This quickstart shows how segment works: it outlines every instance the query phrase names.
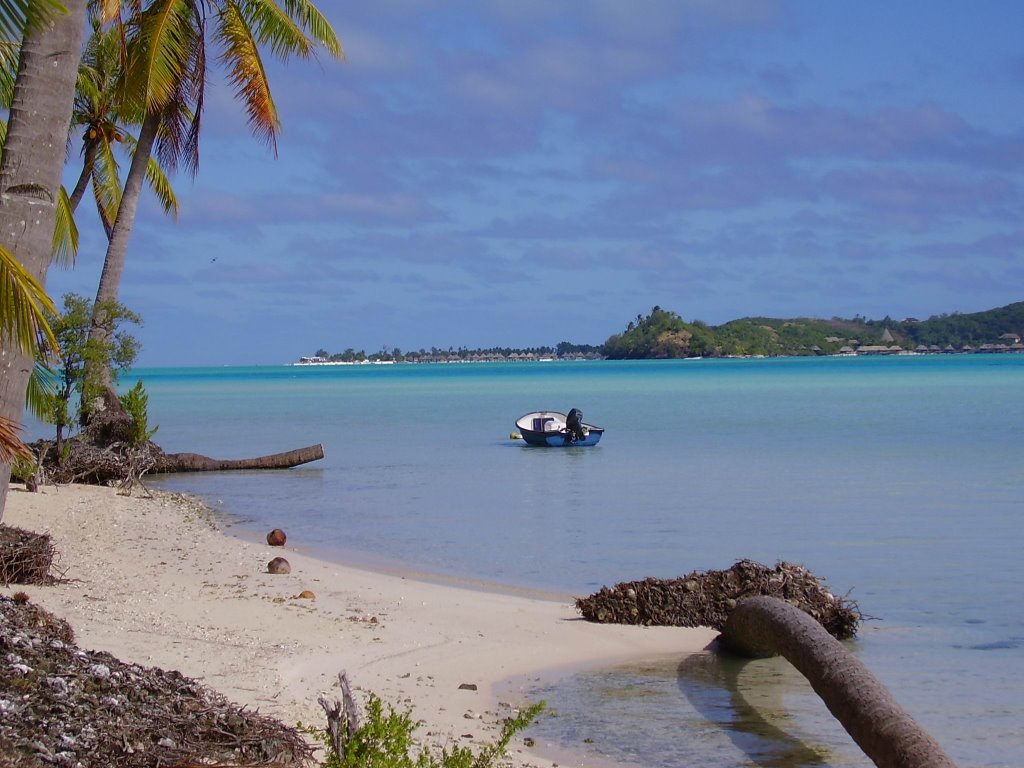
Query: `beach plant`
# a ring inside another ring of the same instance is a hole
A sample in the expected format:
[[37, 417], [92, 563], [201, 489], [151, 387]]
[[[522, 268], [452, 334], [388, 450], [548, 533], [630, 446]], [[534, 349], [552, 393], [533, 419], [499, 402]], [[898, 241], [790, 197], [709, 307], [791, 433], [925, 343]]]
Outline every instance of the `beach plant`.
[[544, 702], [539, 702], [524, 709], [513, 717], [506, 719], [496, 740], [488, 743], [475, 752], [472, 748], [456, 745], [450, 749], [444, 748], [438, 753], [426, 747], [418, 746], [413, 735], [419, 724], [413, 721], [411, 710], [399, 711], [370, 692], [366, 706], [364, 723], [342, 741], [339, 749], [327, 730], [309, 726], [302, 728], [324, 747], [323, 768], [494, 768], [498, 759], [506, 755], [508, 746], [512, 738], [531, 724], [545, 706]]
[[145, 390], [143, 382], [141, 378], [130, 391], [120, 396], [120, 401], [131, 418], [132, 425], [131, 438], [131, 446], [137, 447], [150, 440], [157, 431], [157, 427], [149, 428], [148, 419], [148, 394]]
[[[141, 324], [141, 319], [137, 314], [116, 302], [111, 302], [104, 317], [111, 326], [109, 335], [105, 341], [90, 338], [90, 330], [93, 314], [92, 302], [74, 292], [63, 296], [63, 313], [51, 317], [50, 321], [59, 349], [56, 370], [57, 385], [54, 392], [49, 394], [45, 420], [55, 426], [58, 455], [62, 455], [62, 446], [66, 432], [76, 422], [71, 403], [77, 394], [80, 410], [82, 402], [88, 402], [101, 394], [100, 383], [87, 377], [90, 364], [110, 370], [112, 378], [133, 364], [139, 350], [139, 342], [122, 327], [126, 323]], [[142, 430], [149, 429], [144, 423]]]

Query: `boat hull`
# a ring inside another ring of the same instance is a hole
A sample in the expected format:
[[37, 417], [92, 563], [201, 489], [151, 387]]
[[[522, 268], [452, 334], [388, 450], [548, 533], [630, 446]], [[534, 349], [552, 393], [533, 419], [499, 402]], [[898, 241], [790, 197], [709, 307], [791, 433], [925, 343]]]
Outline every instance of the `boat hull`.
[[525, 413], [516, 422], [516, 429], [528, 445], [540, 447], [588, 447], [597, 445], [603, 435], [604, 429], [590, 424], [583, 423], [584, 434], [583, 438], [576, 438], [565, 426], [567, 418], [563, 413], [551, 411]]

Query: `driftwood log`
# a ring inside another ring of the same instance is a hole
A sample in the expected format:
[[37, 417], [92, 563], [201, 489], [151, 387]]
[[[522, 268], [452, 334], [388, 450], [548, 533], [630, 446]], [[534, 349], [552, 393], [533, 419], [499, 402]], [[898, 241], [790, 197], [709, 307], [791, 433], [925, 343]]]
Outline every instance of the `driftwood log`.
[[125, 442], [101, 444], [94, 441], [92, 432], [65, 440], [62, 449], [58, 449], [52, 440], [38, 440], [30, 446], [37, 460], [37, 467], [30, 477], [16, 476], [15, 480], [62, 484], [76, 482], [89, 484], [112, 485], [129, 488], [146, 474], [234, 470], [283, 469], [294, 467], [324, 458], [324, 447], [319, 444], [284, 452], [243, 459], [217, 459], [194, 453], [165, 453], [155, 442], [147, 441], [137, 447]]
[[324, 458], [324, 452], [322, 443], [285, 452], [246, 459], [215, 459], [194, 453], [177, 453], [160, 455], [149, 472], [153, 473], [172, 473], [206, 471], [269, 469], [283, 469], [290, 468]]
[[771, 597], [759, 596], [741, 600], [727, 618], [720, 640], [727, 650], [750, 659], [780, 654], [806, 677], [814, 690], [868, 757], [880, 768], [956, 768], [955, 764], [936, 741], [901, 707], [876, 677], [852, 654], [809, 615], [783, 600]]

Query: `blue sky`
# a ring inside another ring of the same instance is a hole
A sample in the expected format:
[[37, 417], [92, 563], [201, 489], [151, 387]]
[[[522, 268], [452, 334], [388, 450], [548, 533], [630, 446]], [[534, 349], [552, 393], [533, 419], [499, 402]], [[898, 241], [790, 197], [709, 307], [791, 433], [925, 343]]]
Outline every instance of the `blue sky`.
[[[348, 61], [291, 62], [269, 66], [282, 124], [277, 157], [248, 134], [242, 112], [216, 73], [208, 90], [198, 177], [174, 179], [183, 209], [177, 223], [162, 216], [151, 198], [144, 201], [130, 247], [121, 300], [143, 316], [141, 365], [278, 364], [317, 350], [554, 345], [561, 341], [598, 344], [656, 305], [713, 325], [744, 316], [901, 317], [984, 310], [1024, 299], [1024, 4], [1014, 2], [788, 2], [773, 0], [512, 1], [320, 0], [345, 48]], [[74, 271], [51, 270], [47, 286], [55, 298], [70, 290], [93, 296], [105, 246], [94, 216], [81, 215], [82, 248]]]

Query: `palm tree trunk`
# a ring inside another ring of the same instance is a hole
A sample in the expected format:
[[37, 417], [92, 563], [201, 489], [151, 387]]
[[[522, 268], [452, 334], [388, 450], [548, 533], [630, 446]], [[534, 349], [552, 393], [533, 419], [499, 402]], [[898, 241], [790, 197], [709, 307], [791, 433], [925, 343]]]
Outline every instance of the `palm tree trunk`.
[[157, 460], [151, 470], [152, 473], [170, 473], [235, 470], [287, 469], [324, 458], [322, 443], [281, 453], [245, 459], [215, 459], [193, 453], [184, 453], [166, 454]]
[[743, 656], [756, 658], [780, 654], [793, 664], [808, 680], [814, 690], [868, 757], [880, 768], [956, 768], [955, 764], [936, 741], [908, 714], [901, 708], [888, 691], [860, 661], [808, 614], [778, 598], [754, 597], [740, 601], [727, 620], [721, 638], [726, 649]]
[[[58, 16], [49, 27], [27, 31], [23, 40], [16, 84], [9, 116], [7, 137], [0, 166], [0, 241], [43, 285], [50, 261], [58, 195], [86, 18], [87, 0], [63, 0], [68, 12]], [[20, 424], [24, 412], [26, 387], [34, 363], [9, 339], [0, 337], [0, 415]], [[0, 521], [3, 515], [10, 475], [10, 464], [2, 464], [0, 468]]]
[[[91, 341], [108, 344], [111, 331], [105, 315], [106, 302], [117, 301], [125, 264], [128, 245], [146, 175], [146, 171], [160, 122], [160, 113], [149, 113], [144, 120], [129, 169], [117, 214], [109, 237], [107, 249], [95, 300], [93, 319], [89, 337]], [[109, 365], [87, 364], [85, 375], [86, 381], [97, 382], [103, 391], [104, 407], [122, 412]], [[87, 419], [90, 409], [89, 404], [83, 402], [83, 411]]]
[[92, 174], [98, 152], [98, 142], [94, 140], [90, 141], [86, 140], [83, 161], [83, 168], [78, 180], [72, 192], [69, 196], [70, 210], [74, 213], [82, 199]]
[[[72, 213], [76, 212], [92, 177], [99, 154], [100, 143], [95, 140], [86, 140], [82, 171], [69, 198], [69, 203]], [[99, 212], [101, 221], [109, 243], [112, 233], [113, 224], [106, 212], [102, 210]]]

